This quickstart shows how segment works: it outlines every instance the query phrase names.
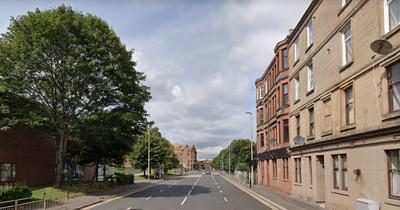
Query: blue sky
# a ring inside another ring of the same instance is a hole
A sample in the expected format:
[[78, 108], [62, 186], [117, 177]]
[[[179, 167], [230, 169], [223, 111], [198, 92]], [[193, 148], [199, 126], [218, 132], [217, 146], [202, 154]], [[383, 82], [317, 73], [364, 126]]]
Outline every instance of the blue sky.
[[62, 4], [68, 5], [84, 14], [89, 13], [104, 19], [121, 39], [128, 49], [135, 49], [134, 60], [138, 62], [137, 69], [147, 75], [145, 85], [150, 86], [153, 99], [145, 106], [164, 137], [172, 143], [195, 145], [198, 152], [198, 159], [212, 159], [234, 139], [250, 139], [250, 116], [244, 112], [252, 111], [253, 138], [255, 142], [255, 90], [254, 81], [261, 76], [274, 56], [273, 50], [276, 44], [287, 36], [290, 29], [294, 28], [310, 4], [311, 0], [187, 0], [116, 0], [112, 1], [100, 0], [31, 0], [2, 0], [0, 8], [0, 33], [6, 32], [11, 16], [23, 15], [38, 8], [42, 10], [56, 7]]

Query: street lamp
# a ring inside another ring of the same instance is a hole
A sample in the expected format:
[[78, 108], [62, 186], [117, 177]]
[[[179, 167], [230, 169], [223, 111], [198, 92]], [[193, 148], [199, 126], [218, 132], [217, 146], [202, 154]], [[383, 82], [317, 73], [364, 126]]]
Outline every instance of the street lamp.
[[250, 119], [251, 123], [250, 122], [251, 127], [251, 149], [250, 147], [251, 151], [251, 165], [250, 180], [250, 187], [251, 187], [253, 179], [253, 162], [252, 164], [253, 160], [252, 162], [253, 158], [253, 147], [252, 149], [253, 145], [252, 147], [253, 138], [252, 123], [252, 113], [250, 112], [246, 112], [246, 114], [250, 114], [251, 118], [250, 117], [251, 121]]
[[231, 170], [230, 165], [230, 149], [231, 151], [230, 146], [230, 141], [228, 141], [229, 145], [228, 146], [228, 156], [229, 170], [229, 176], [230, 174], [230, 168]]
[[148, 182], [150, 179], [150, 128], [149, 126], [148, 133]]

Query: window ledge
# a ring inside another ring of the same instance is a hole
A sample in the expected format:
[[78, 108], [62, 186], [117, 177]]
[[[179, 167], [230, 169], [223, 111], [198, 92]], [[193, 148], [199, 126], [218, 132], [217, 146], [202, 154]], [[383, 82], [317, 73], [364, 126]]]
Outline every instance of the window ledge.
[[299, 59], [298, 59], [294, 62], [293, 67], [299, 62]]
[[294, 101], [294, 104], [298, 103], [300, 100], [301, 99], [298, 99]]
[[289, 182], [289, 179], [282, 179], [283, 182]]
[[390, 199], [391, 200], [388, 199], [383, 202], [386, 204], [395, 206], [400, 207], [400, 200], [398, 200], [392, 199], [394, 200]]
[[397, 111], [395, 112], [383, 115], [382, 117], [382, 121], [386, 121], [398, 118], [400, 118], [400, 111]]
[[339, 73], [343, 72], [345, 70], [348, 68], [354, 63], [354, 59], [351, 60], [344, 65], [339, 69]]
[[331, 192], [334, 194], [342, 195], [345, 196], [349, 196], [349, 195], [348, 191], [338, 190], [337, 189], [333, 189]]
[[326, 137], [324, 136], [332, 135], [332, 130], [328, 131], [321, 133], [321, 137]]
[[349, 125], [343, 126], [341, 127], [340, 130], [342, 132], [349, 130], [354, 129], [356, 128], [356, 124], [354, 123]]
[[272, 180], [277, 180], [277, 177], [272, 177]]
[[300, 183], [293, 183], [294, 186], [300, 186], [301, 188], [302, 184]]
[[315, 135], [310, 136], [306, 137], [307, 142], [308, 141], [313, 140], [315, 139]]
[[307, 92], [306, 95], [307, 96], [314, 92], [314, 88], [313, 88]]
[[339, 11], [338, 16], [346, 9], [349, 4], [350, 4], [351, 0], [349, 0], [346, 4], [342, 6], [342, 7]]
[[312, 42], [307, 48], [305, 52], [306, 53], [312, 48], [313, 44]]
[[388, 39], [392, 36], [396, 34], [397, 34], [397, 33], [400, 29], [400, 25], [397, 26], [386, 33], [387, 34], [382, 37], [384, 39]]

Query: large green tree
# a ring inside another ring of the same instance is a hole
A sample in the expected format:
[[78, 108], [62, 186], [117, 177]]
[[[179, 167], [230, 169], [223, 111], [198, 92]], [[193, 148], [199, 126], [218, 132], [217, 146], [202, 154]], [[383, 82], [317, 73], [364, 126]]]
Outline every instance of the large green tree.
[[[121, 112], [130, 114], [135, 123], [135, 129], [144, 130], [148, 125], [146, 118], [147, 114], [144, 108], [144, 103], [150, 100], [149, 88], [141, 84], [145, 79], [144, 74], [135, 70], [136, 63], [132, 60], [133, 50], [127, 50], [115, 33], [104, 20], [90, 14], [83, 14], [67, 6], [63, 5], [56, 8], [44, 10], [36, 10], [12, 19], [7, 32], [0, 37], [0, 91], [7, 95], [12, 94], [26, 99], [27, 103], [16, 108], [11, 106], [14, 102], [7, 101], [3, 99], [0, 111], [12, 117], [18, 116], [19, 120], [4, 118], [2, 129], [8, 128], [18, 121], [23, 121], [27, 126], [43, 129], [55, 138], [56, 148], [56, 163], [54, 187], [60, 188], [62, 164], [66, 155], [68, 138], [71, 138], [71, 129], [81, 122], [84, 117], [91, 116], [102, 110], [110, 110], [117, 109]], [[7, 98], [14, 100], [13, 96]]]
[[[229, 152], [230, 154], [230, 167], [231, 171], [234, 170], [239, 170], [239, 166], [242, 171], [243, 169], [243, 165], [249, 167], [251, 162], [251, 143], [249, 139], [241, 139], [237, 140], [233, 140], [228, 147], [220, 151], [220, 152], [217, 157], [214, 158], [212, 163], [212, 167], [216, 168], [220, 168], [222, 164], [222, 158], [223, 160], [224, 166], [224, 170], [229, 170]], [[253, 141], [253, 160], [257, 159], [256, 145]]]
[[[150, 129], [150, 160], [151, 168], [157, 168], [161, 163], [165, 170], [171, 169], [176, 167], [180, 163], [175, 153], [171, 143], [160, 134], [159, 128], [155, 127]], [[148, 148], [149, 134], [149, 130], [140, 135], [138, 135], [135, 146], [133, 148], [133, 152], [128, 156], [135, 168], [140, 168], [144, 173], [148, 167]]]

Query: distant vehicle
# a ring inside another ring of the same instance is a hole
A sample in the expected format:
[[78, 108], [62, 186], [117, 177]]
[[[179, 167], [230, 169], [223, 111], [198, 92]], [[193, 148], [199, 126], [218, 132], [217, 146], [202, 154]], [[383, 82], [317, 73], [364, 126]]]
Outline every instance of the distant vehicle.
[[211, 174], [211, 169], [206, 169], [205, 172], [205, 174]]

